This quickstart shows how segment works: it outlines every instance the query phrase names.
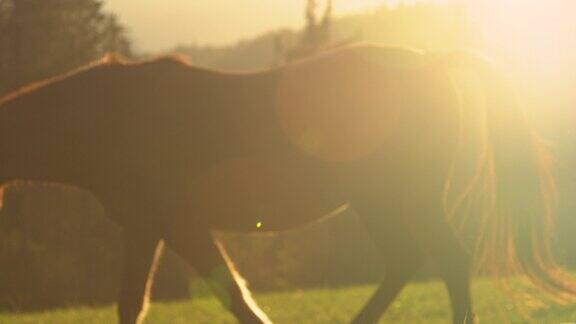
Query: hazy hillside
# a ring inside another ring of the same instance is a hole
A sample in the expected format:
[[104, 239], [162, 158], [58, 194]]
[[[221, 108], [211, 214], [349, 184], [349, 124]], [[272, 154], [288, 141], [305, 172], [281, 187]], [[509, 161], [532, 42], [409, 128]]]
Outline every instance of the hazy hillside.
[[[352, 40], [416, 47], [426, 49], [445, 49], [475, 46], [478, 38], [469, 26], [466, 11], [460, 5], [439, 5], [421, 4], [416, 6], [384, 7], [367, 13], [340, 17], [335, 20], [332, 31], [332, 41], [336, 43]], [[292, 30], [280, 30], [267, 32], [254, 38], [241, 41], [236, 44], [224, 47], [206, 47], [195, 45], [181, 45], [176, 47], [174, 51], [190, 56], [194, 64], [209, 67], [230, 70], [249, 70], [270, 67], [278, 61], [277, 43], [281, 43], [284, 48], [289, 48], [298, 42], [300, 35], [300, 31]]]

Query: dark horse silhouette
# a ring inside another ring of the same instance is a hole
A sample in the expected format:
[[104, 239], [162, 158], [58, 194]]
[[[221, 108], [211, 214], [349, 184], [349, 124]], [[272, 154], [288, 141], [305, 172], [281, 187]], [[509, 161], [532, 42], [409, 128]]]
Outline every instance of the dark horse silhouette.
[[[264, 313], [259, 309], [222, 248], [212, 239], [211, 230], [277, 231], [308, 223], [349, 207], [355, 209], [380, 251], [387, 268], [383, 283], [353, 321], [360, 323], [374, 323], [426, 258], [436, 261], [451, 297], [454, 323], [473, 322], [469, 282], [471, 258], [456, 236], [456, 228], [477, 228], [474, 254], [484, 267], [500, 274], [525, 273], [547, 291], [572, 296], [572, 287], [559, 274], [546, 249], [551, 224], [549, 199], [552, 185], [542, 148], [515, 105], [505, 81], [485, 61], [466, 54], [425, 54], [414, 50], [366, 45], [349, 46], [282, 68], [246, 74], [233, 74], [197, 68], [170, 57], [132, 64], [109, 58], [74, 72], [23, 88], [0, 101], [0, 178], [3, 184], [18, 179], [66, 184], [88, 189], [101, 201], [110, 217], [124, 228], [125, 266], [118, 310], [121, 324], [141, 321], [161, 240], [178, 252], [208, 281], [221, 302], [243, 323], [270, 322]], [[456, 91], [449, 72], [455, 67], [472, 67], [482, 91]]]

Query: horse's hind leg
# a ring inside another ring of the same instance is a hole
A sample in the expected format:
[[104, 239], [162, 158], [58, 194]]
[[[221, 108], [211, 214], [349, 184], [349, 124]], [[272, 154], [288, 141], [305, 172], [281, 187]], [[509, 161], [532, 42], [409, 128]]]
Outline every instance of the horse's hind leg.
[[359, 214], [360, 219], [365, 223], [367, 231], [381, 254], [386, 268], [383, 280], [368, 302], [361, 311], [357, 314], [352, 323], [362, 324], [367, 323], [376, 323], [398, 294], [419, 268], [422, 264], [424, 260], [424, 255], [420, 249], [415, 243], [406, 226], [397, 215], [387, 216], [390, 211], [382, 208], [363, 208], [360, 206], [354, 208]]
[[410, 223], [411, 229], [418, 244], [436, 264], [450, 296], [452, 307], [452, 319], [454, 324], [474, 323], [474, 315], [472, 311], [472, 303], [470, 293], [470, 257], [463, 247], [460, 241], [456, 236], [454, 231], [444, 218], [444, 210], [439, 199], [432, 199], [433, 195], [427, 195], [423, 200], [421, 196], [414, 197], [410, 200], [413, 207], [412, 216], [417, 215]]
[[439, 203], [436, 207], [430, 208], [429, 211], [435, 213], [430, 218], [426, 218], [421, 222], [418, 223], [416, 229], [419, 234], [417, 238], [422, 246], [436, 263], [438, 267], [449, 294], [452, 306], [453, 316], [453, 323], [457, 324], [470, 323], [475, 323], [475, 317], [472, 310], [470, 287], [471, 272], [470, 257], [455, 235], [453, 229], [440, 217], [436, 217], [442, 213], [442, 208]]
[[118, 306], [119, 323], [124, 324], [132, 324], [141, 322], [145, 314], [145, 310], [148, 302], [151, 285], [156, 265], [162, 250], [162, 244], [156, 239], [143, 236], [141, 233], [133, 233], [129, 230], [124, 233], [124, 266], [122, 281], [123, 279]]
[[212, 290], [225, 308], [232, 312], [240, 323], [272, 323], [260, 309], [252, 298], [250, 293], [246, 287], [244, 281], [234, 269], [224, 250], [220, 249], [213, 239], [210, 233], [207, 229], [197, 230], [192, 232], [178, 229], [166, 236], [166, 242], [178, 253], [190, 263], [198, 273], [205, 279]]

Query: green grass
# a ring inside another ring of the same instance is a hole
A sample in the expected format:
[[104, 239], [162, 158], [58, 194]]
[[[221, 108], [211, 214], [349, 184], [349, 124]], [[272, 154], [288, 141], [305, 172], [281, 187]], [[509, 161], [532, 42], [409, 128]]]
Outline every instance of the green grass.
[[[371, 286], [359, 286], [355, 287], [332, 289], [294, 290], [294, 291], [257, 294], [256, 298], [275, 323], [347, 323], [361, 307], [375, 287]], [[386, 313], [381, 322], [386, 323], [448, 323], [450, 318], [448, 297], [440, 281], [410, 284]], [[476, 310], [482, 323], [503, 323], [507, 317], [512, 323], [563, 323], [576, 322], [576, 305], [559, 306], [553, 305], [543, 308], [531, 310], [531, 320], [522, 319], [513, 305], [486, 280], [476, 280], [474, 291]], [[234, 319], [211, 297], [201, 297], [186, 302], [164, 303], [153, 303], [145, 323], [208, 323], [212, 324], [223, 323], [235, 323]], [[87, 323], [115, 323], [114, 307], [110, 306], [99, 308], [77, 308], [30, 314], [22, 314], [0, 313], [0, 323], [29, 324], [44, 323], [48, 324]], [[519, 289], [526, 290], [524, 286], [518, 285]]]

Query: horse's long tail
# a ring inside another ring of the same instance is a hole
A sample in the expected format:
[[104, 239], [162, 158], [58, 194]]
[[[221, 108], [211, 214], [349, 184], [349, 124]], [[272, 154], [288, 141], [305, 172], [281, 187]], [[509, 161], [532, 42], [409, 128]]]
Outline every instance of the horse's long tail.
[[[477, 229], [475, 256], [476, 265], [482, 270], [501, 277], [517, 274], [526, 275], [535, 286], [559, 301], [576, 301], [576, 284], [558, 267], [550, 248], [551, 237], [554, 227], [553, 213], [556, 202], [556, 191], [551, 156], [543, 142], [530, 125], [520, 106], [509, 81], [486, 60], [465, 51], [444, 55], [440, 61], [447, 69], [456, 68], [463, 70], [470, 68], [474, 71], [482, 90], [480, 115], [482, 120], [476, 143], [480, 150], [474, 174], [453, 201], [452, 215], [456, 221], [462, 213], [457, 212], [464, 206], [481, 211], [471, 220]], [[462, 126], [467, 127], [464, 117]], [[470, 131], [464, 128], [462, 134]]]

